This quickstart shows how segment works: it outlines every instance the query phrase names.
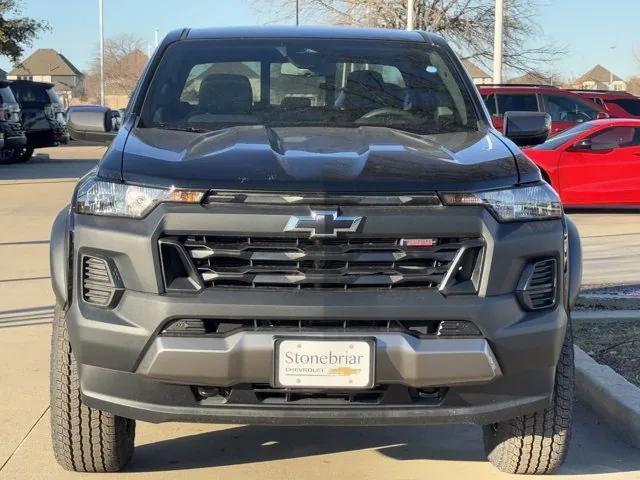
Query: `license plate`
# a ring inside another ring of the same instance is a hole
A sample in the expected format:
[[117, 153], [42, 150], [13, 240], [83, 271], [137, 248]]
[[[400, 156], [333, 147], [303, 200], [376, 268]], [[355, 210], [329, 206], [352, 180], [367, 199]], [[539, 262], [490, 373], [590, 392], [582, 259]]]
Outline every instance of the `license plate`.
[[372, 388], [374, 383], [374, 339], [325, 339], [275, 338], [275, 369], [274, 382], [276, 387], [283, 388], [322, 388], [361, 389]]

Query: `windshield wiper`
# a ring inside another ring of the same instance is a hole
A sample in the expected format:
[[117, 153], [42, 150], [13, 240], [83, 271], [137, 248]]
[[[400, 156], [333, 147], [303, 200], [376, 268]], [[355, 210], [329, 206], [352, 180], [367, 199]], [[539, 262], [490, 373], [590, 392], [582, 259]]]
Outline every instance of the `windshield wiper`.
[[168, 130], [181, 131], [195, 133], [204, 133], [210, 130], [188, 126], [169, 125], [164, 123], [161, 123], [156, 126], [156, 128]]

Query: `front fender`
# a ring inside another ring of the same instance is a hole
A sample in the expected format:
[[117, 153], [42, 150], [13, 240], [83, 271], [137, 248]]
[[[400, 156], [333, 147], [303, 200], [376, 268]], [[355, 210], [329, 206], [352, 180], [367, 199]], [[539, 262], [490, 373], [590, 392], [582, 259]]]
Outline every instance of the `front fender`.
[[58, 304], [66, 306], [69, 298], [69, 268], [70, 230], [71, 213], [68, 205], [57, 216], [52, 227], [50, 242], [50, 266], [52, 286]]
[[569, 217], [565, 216], [565, 221], [567, 232], [567, 244], [568, 290], [568, 304], [571, 309], [575, 305], [580, 289], [582, 281], [582, 248], [581, 241], [578, 230], [575, 224]]

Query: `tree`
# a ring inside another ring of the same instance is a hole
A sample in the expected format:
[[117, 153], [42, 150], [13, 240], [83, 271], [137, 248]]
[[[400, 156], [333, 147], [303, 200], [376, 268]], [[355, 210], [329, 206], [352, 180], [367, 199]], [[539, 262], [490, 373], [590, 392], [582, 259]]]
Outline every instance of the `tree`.
[[31, 46], [33, 41], [37, 36], [41, 32], [49, 29], [49, 25], [45, 22], [26, 17], [21, 17], [21, 0], [0, 0], [0, 54], [8, 57], [16, 64], [22, 55], [25, 47]]
[[[105, 92], [110, 95], [130, 95], [143, 71], [148, 61], [148, 57], [142, 50], [144, 43], [142, 39], [129, 34], [123, 34], [105, 40], [104, 49], [104, 68]], [[97, 50], [91, 61], [89, 70], [85, 77], [85, 91], [87, 98], [98, 99], [100, 90], [100, 52]]]
[[[494, 10], [495, 0], [415, 0], [415, 28], [433, 32], [444, 36], [464, 59], [473, 59], [486, 67], [491, 66], [493, 54]], [[564, 53], [563, 49], [550, 43], [528, 46], [529, 40], [540, 37], [540, 30], [536, 22], [536, 3], [540, 0], [509, 0], [505, 5], [504, 34], [505, 43], [503, 61], [505, 66], [522, 72], [543, 71], [560, 55]], [[349, 25], [404, 29], [406, 25], [407, 0], [300, 0], [303, 17], [310, 22], [327, 22], [338, 25]], [[295, 0], [275, 0], [280, 2], [277, 11], [278, 18], [295, 14]], [[262, 5], [266, 0], [254, 0], [255, 5]]]
[[627, 92], [637, 96], [640, 95], [640, 77], [638, 76], [633, 76], [628, 79], [627, 84]]

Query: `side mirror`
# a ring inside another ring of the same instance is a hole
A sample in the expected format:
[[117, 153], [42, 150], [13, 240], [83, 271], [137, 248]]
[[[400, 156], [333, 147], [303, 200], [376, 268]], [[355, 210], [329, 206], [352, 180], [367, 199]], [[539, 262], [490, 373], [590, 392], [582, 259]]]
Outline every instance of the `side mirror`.
[[120, 113], [101, 106], [72, 106], [67, 113], [67, 126], [72, 139], [103, 143], [110, 143], [115, 137], [120, 127]]
[[570, 148], [571, 151], [585, 151], [605, 153], [611, 151], [619, 146], [616, 142], [604, 143], [593, 143], [591, 139], [587, 138], [579, 141], [573, 144]]
[[572, 145], [571, 148], [572, 151], [591, 151], [593, 146], [591, 139], [582, 139]]
[[546, 112], [532, 112], [510, 111], [504, 113], [504, 119], [503, 134], [519, 146], [527, 146], [540, 144], [545, 142], [549, 135], [551, 128], [551, 118]]

